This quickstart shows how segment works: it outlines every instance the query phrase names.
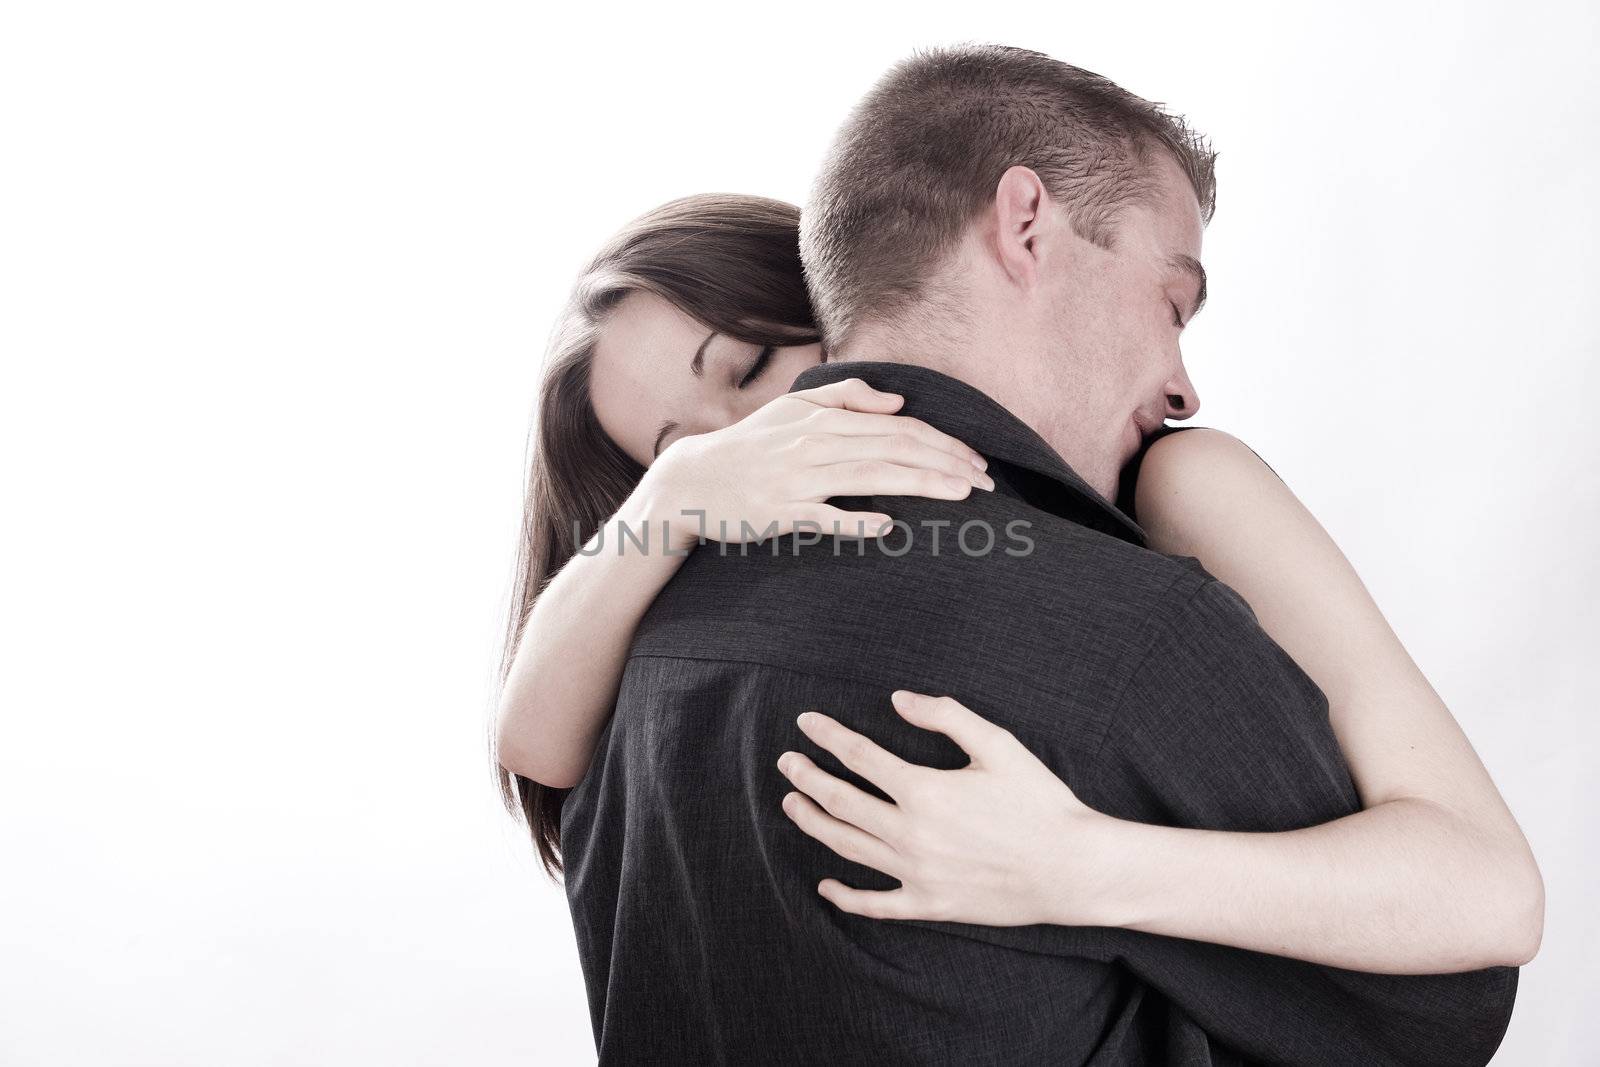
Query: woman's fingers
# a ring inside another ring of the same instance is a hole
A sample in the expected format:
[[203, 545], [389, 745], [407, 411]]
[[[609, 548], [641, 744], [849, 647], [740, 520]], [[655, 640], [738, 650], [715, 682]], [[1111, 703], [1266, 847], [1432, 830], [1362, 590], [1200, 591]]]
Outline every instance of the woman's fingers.
[[883, 748], [864, 735], [852, 730], [828, 715], [812, 711], [798, 715], [797, 723], [808, 738], [837, 757], [844, 766], [883, 791], [897, 801], [901, 800], [910, 779], [918, 768]]
[[952, 698], [930, 696], [902, 690], [891, 693], [891, 703], [906, 720], [919, 727], [945, 734], [976, 761], [989, 757], [998, 757], [1016, 740], [1013, 734], [979, 715]]
[[817, 466], [877, 460], [903, 466], [925, 468], [966, 481], [978, 488], [992, 490], [994, 485], [992, 478], [966, 458], [906, 434], [869, 436], [851, 436], [827, 434], [814, 437], [806, 446], [805, 457]]
[[890, 516], [880, 513], [847, 511], [825, 503], [819, 503], [804, 511], [795, 519], [795, 532], [811, 529], [828, 536], [871, 539], [882, 536], [892, 528], [892, 520]]
[[884, 891], [867, 891], [848, 887], [833, 879], [824, 879], [818, 886], [818, 893], [843, 911], [874, 919], [938, 919], [931, 909], [919, 906], [906, 888]]
[[806, 794], [836, 819], [853, 825], [880, 839], [892, 838], [894, 822], [897, 811], [894, 805], [879, 799], [824, 771], [805, 755], [795, 752], [785, 752], [778, 761], [779, 769], [797, 789]]
[[874, 389], [858, 378], [852, 378], [826, 385], [786, 394], [791, 397], [822, 407], [845, 409], [858, 412], [891, 413], [899, 409], [903, 402], [903, 396]]
[[975, 488], [974, 481], [927, 468], [902, 465], [882, 460], [863, 460], [831, 464], [809, 469], [800, 475], [799, 492], [803, 498], [822, 499], [838, 496], [917, 496], [938, 499], [964, 499]]
[[784, 811], [802, 831], [820, 842], [845, 859], [873, 868], [894, 877], [900, 868], [895, 851], [880, 839], [829, 814], [802, 792], [791, 792], [784, 797], [782, 805]]
[[987, 462], [982, 455], [959, 440], [914, 417], [836, 409], [826, 409], [815, 413], [808, 419], [809, 427], [815, 431], [843, 436], [909, 436], [931, 446], [961, 457], [982, 469], [986, 468]]

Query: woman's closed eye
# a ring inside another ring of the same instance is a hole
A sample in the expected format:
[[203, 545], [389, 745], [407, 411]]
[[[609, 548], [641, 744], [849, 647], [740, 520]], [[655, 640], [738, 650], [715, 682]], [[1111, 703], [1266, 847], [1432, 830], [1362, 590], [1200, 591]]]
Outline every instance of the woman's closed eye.
[[749, 368], [737, 383], [737, 387], [741, 389], [745, 388], [758, 380], [769, 364], [775, 348], [769, 345], [762, 348]]

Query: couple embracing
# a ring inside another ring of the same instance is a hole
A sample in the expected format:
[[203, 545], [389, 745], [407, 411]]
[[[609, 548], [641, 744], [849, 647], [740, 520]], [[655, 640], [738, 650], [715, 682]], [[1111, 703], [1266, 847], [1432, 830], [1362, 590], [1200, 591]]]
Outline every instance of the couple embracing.
[[544, 368], [496, 743], [507, 802], [526, 817], [546, 867], [564, 872], [601, 1063], [1334, 1063], [1486, 1063], [1508, 1025], [1520, 966], [1538, 951], [1543, 885], [1524, 837], [1469, 743], [1327, 534], [1251, 448], [1219, 430], [1177, 427], [1201, 406], [1180, 354], [1182, 333], [1207, 299], [1201, 239], [1216, 202], [1212, 151], [1181, 119], [1098, 76], [1037, 53], [996, 45], [922, 51], [889, 71], [847, 118], [803, 209], [763, 198], [712, 194], [667, 203], [613, 236], [581, 276]]

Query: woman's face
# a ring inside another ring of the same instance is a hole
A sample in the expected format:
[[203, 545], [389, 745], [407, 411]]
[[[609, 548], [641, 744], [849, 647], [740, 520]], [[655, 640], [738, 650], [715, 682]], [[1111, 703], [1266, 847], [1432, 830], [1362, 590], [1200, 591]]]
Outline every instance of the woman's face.
[[631, 457], [646, 467], [671, 442], [683, 436], [714, 431], [736, 422], [789, 389], [798, 373], [823, 361], [821, 344], [767, 349], [711, 330], [654, 293], [638, 291], [629, 294], [607, 317], [599, 332], [591, 373], [592, 402], [603, 431]]

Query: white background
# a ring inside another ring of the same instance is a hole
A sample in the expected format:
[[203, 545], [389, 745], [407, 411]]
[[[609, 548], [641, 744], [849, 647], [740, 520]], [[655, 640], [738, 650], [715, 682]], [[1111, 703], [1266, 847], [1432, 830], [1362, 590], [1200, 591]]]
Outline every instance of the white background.
[[969, 4], [600, 8], [590, 14], [471, 4], [8, 4], [0, 27], [0, 320], [4, 357], [4, 737], [0, 747], [0, 1060], [7, 1064], [590, 1063], [590, 1024], [565, 903], [495, 799], [485, 745], [501, 616], [508, 596], [526, 434], [543, 342], [574, 273], [603, 238], [638, 212], [683, 193], [724, 189], [801, 200], [831, 131], [880, 71], [918, 45], [976, 39], [1025, 45], [1099, 72], [1188, 114], [1221, 150], [1219, 211], [1205, 243], [1213, 299], [1186, 342], [1208, 423], [1256, 446], [1330, 528], [1483, 755], [1534, 845], [1549, 889], [1544, 950], [1528, 968], [1499, 1064], [1577, 1063], [1596, 1049], [1595, 827], [1596, 448], [1587, 424], [1597, 397], [1600, 123], [1594, 5], [1521, 3], [1430, 14], [1419, 7]]

